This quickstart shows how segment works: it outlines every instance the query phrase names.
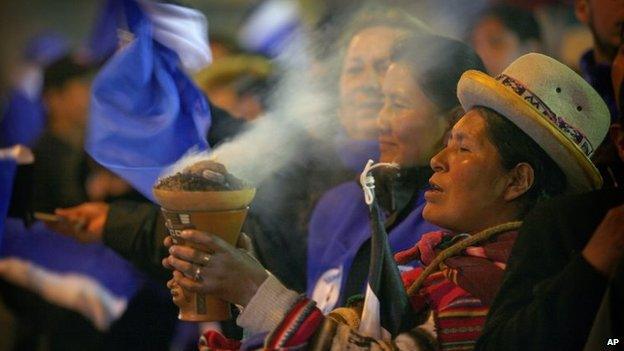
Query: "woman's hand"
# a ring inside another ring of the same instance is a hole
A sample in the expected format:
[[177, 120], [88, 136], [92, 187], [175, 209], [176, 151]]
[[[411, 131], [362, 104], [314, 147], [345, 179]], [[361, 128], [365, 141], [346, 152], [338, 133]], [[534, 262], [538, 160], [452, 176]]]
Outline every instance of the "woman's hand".
[[[236, 248], [214, 235], [195, 230], [184, 230], [179, 237], [194, 247], [188, 246], [175, 245], [170, 238], [165, 239], [165, 246], [169, 247], [170, 255], [163, 260], [163, 266], [174, 270], [174, 280], [182, 287], [190, 291], [199, 292], [212, 295], [233, 303], [246, 306], [268, 275], [262, 265], [243, 249]], [[193, 247], [206, 248], [201, 250]]]

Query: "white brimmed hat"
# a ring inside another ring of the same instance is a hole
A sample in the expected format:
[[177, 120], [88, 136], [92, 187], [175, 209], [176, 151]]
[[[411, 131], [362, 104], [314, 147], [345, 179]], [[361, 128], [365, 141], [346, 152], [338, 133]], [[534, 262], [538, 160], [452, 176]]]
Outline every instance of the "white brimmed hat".
[[610, 126], [610, 116], [608, 108], [598, 93], [581, 77], [565, 65], [545, 55], [534, 53], [530, 53], [517, 59], [496, 78], [475, 70], [466, 71], [459, 80], [457, 92], [459, 100], [466, 111], [476, 106], [488, 107], [509, 119], [537, 143], [559, 166], [566, 176], [568, 185], [567, 192], [581, 192], [601, 188], [602, 179], [598, 171], [589, 158], [603, 140]]

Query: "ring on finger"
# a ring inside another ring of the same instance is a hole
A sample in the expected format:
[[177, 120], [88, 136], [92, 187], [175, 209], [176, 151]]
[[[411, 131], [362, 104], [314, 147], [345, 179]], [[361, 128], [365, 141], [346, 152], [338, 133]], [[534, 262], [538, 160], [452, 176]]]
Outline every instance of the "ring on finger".
[[203, 280], [202, 279], [201, 274], [201, 270], [202, 266], [201, 265], [197, 265], [196, 267], [194, 276], [194, 280], [199, 281]]
[[200, 260], [203, 266], [209, 263], [211, 259], [212, 255], [210, 254], [203, 254], [200, 259]]

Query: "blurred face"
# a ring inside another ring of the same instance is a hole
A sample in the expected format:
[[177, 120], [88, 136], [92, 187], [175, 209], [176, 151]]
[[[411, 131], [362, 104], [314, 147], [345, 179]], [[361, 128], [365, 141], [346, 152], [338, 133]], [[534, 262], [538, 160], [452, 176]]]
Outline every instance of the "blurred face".
[[502, 72], [509, 64], [524, 53], [521, 49], [521, 44], [518, 37], [511, 31], [506, 28], [501, 21], [493, 17], [486, 17], [477, 24], [473, 30], [471, 38], [472, 44], [476, 52], [482, 59], [487, 70], [490, 75], [496, 76]]
[[496, 148], [487, 138], [486, 121], [475, 110], [471, 110], [459, 120], [452, 130], [446, 147], [431, 159], [431, 164], [434, 174], [430, 179], [431, 189], [425, 193], [426, 204], [422, 215], [427, 221], [459, 233], [464, 232], [473, 233], [507, 221], [502, 219], [503, 215], [510, 212], [510, 204], [505, 198], [507, 185], [509, 181], [508, 173], [502, 166], [500, 156]]
[[576, 0], [576, 13], [579, 20], [590, 27], [592, 32], [597, 49], [600, 50], [605, 57], [600, 59], [612, 60], [621, 41], [620, 36], [621, 29], [624, 22], [624, 0]]
[[351, 138], [364, 140], [377, 138], [376, 118], [383, 104], [383, 98], [381, 89], [384, 76], [388, 67], [390, 51], [395, 41], [406, 32], [402, 30], [379, 26], [364, 29], [356, 34], [351, 40], [344, 59], [340, 79], [340, 118], [342, 124]]
[[67, 81], [62, 87], [53, 89], [46, 94], [46, 101], [49, 114], [53, 118], [61, 118], [70, 124], [79, 127], [84, 127], [87, 119], [90, 99], [90, 81], [87, 79], [76, 78]]
[[415, 80], [411, 70], [405, 63], [394, 63], [389, 67], [383, 85], [384, 103], [378, 119], [380, 149], [381, 153], [380, 162], [395, 162], [403, 166], [423, 166], [428, 164], [431, 157], [442, 148], [443, 139], [448, 127], [448, 120], [439, 114], [437, 107], [426, 97]]

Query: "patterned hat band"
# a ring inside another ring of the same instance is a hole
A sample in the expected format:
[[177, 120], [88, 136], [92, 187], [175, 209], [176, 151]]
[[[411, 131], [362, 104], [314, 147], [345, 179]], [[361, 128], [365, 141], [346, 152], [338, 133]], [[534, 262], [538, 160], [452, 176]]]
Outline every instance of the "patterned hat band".
[[505, 86], [508, 87], [519, 96], [534, 107], [541, 113], [571, 140], [580, 147], [584, 154], [588, 157], [594, 152], [594, 148], [586, 136], [579, 130], [565, 121], [565, 119], [557, 115], [535, 94], [527, 88], [520, 82], [513, 78], [504, 74], [501, 74], [495, 79]]

